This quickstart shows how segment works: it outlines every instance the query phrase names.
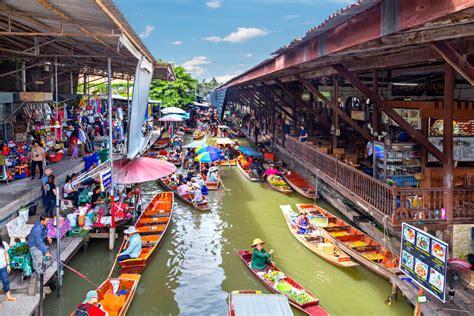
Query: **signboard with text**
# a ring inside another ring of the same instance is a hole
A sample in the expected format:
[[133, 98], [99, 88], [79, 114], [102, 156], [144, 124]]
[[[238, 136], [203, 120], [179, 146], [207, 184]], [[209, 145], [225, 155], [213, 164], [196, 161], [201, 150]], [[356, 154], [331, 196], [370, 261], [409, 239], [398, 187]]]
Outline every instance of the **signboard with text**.
[[104, 191], [109, 187], [110, 187], [112, 179], [111, 176], [111, 170], [109, 169], [105, 171], [100, 173], [101, 190]]
[[404, 222], [402, 225], [402, 234], [400, 258], [400, 270], [427, 291], [443, 302], [445, 302], [446, 286], [446, 272], [447, 266], [448, 244], [425, 232]]

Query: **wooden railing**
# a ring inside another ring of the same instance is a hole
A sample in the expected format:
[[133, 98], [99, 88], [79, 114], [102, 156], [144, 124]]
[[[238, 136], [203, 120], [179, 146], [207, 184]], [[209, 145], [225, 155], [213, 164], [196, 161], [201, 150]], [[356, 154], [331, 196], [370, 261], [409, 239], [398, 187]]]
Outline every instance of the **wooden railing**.
[[[288, 136], [285, 141], [285, 150], [292, 154], [297, 159], [303, 162], [324, 175], [364, 201], [383, 216], [388, 216], [395, 226], [402, 221], [443, 221], [447, 219], [443, 209], [443, 188], [420, 189], [416, 188], [394, 187], [388, 185], [339, 160], [335, 157], [323, 153], [310, 145], [302, 143], [295, 138]], [[474, 189], [455, 189], [454, 219], [460, 220], [465, 219], [474, 219], [473, 207], [474, 203]]]

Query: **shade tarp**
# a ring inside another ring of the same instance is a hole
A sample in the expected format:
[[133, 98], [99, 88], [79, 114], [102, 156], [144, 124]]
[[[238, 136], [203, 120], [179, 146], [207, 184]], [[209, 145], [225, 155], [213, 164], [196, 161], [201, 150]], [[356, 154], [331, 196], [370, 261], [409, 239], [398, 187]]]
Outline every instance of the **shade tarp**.
[[128, 132], [128, 138], [127, 145], [128, 143], [127, 158], [132, 159], [136, 157], [146, 145], [145, 138], [142, 130], [145, 119], [145, 113], [148, 108], [148, 100], [151, 81], [153, 74], [153, 66], [146, 58], [142, 57], [139, 61], [137, 65], [134, 84], [133, 87], [133, 94], [129, 120], [130, 122]]
[[184, 146], [184, 148], [196, 148], [201, 147], [206, 145], [207, 138], [205, 136], [202, 140], [194, 141]]
[[169, 175], [176, 171], [176, 166], [173, 164], [163, 160], [144, 157], [140, 157], [133, 159], [121, 159], [113, 162], [113, 177], [114, 183], [121, 184], [129, 184], [140, 183], [157, 180], [158, 179]]
[[262, 156], [262, 154], [254, 149], [249, 147], [245, 147], [239, 146], [238, 148], [244, 155], [252, 157], [258, 157]]
[[217, 138], [216, 140], [216, 144], [219, 145], [230, 145], [235, 144], [235, 142], [229, 138]]
[[167, 107], [165, 108], [164, 108], [160, 111], [164, 114], [186, 114], [188, 113], [184, 110], [180, 108], [176, 107]]
[[291, 308], [285, 295], [275, 294], [232, 294], [232, 302], [236, 316], [260, 316], [264, 315], [273, 316], [288, 316], [293, 315]]

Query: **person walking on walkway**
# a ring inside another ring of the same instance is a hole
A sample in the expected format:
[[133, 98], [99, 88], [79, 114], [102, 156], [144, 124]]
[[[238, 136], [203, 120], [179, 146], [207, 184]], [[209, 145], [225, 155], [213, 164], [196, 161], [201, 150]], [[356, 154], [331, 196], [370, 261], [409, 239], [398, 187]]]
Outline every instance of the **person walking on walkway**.
[[36, 166], [38, 166], [39, 172], [40, 173], [39, 178], [40, 180], [43, 176], [43, 166], [45, 163], [46, 153], [45, 155], [45, 150], [41, 147], [39, 142], [35, 140], [34, 142], [33, 140], [33, 146], [31, 150], [30, 160], [31, 166], [31, 170], [32, 174], [31, 176], [31, 180], [34, 180], [36, 175]]
[[33, 263], [33, 268], [38, 276], [43, 273], [43, 257], [52, 257], [47, 246], [45, 243], [46, 238], [51, 245], [52, 239], [47, 236], [47, 229], [46, 227], [51, 217], [47, 214], [42, 214], [39, 219], [34, 225], [29, 236], [28, 240], [28, 244]]
[[[10, 285], [9, 274], [11, 270], [10, 265], [10, 260], [7, 249], [6, 249], [4, 244], [0, 241], [0, 275], [6, 299], [6, 301], [16, 301], [16, 298], [11, 295], [10, 289]], [[0, 307], [2, 307], [1, 303]]]
[[54, 216], [53, 215], [54, 209], [56, 205], [56, 195], [58, 194], [58, 190], [55, 184], [55, 176], [51, 174], [48, 178], [48, 181], [45, 187], [46, 187], [46, 193], [48, 202], [48, 206], [47, 210], [46, 210], [50, 217]]
[[47, 185], [49, 178], [50, 175], [52, 175], [52, 170], [48, 168], [48, 169], [45, 170], [45, 174], [42, 178], [42, 197], [43, 207], [47, 210], [49, 206], [49, 201], [47, 197], [46, 185]]

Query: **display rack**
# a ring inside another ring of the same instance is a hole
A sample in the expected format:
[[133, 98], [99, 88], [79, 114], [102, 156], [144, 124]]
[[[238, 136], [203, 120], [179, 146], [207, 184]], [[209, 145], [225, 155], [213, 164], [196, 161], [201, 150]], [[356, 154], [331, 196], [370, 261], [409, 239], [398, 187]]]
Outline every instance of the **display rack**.
[[415, 178], [415, 174], [421, 172], [421, 153], [419, 145], [415, 143], [393, 143], [390, 147], [383, 145], [383, 151], [377, 155], [377, 169], [382, 171], [377, 173], [378, 179], [383, 180], [391, 179], [396, 182], [398, 186], [416, 186], [417, 182]]

